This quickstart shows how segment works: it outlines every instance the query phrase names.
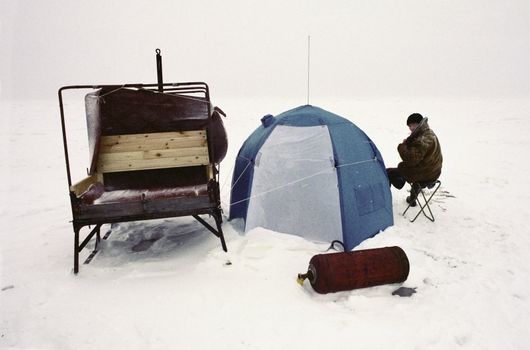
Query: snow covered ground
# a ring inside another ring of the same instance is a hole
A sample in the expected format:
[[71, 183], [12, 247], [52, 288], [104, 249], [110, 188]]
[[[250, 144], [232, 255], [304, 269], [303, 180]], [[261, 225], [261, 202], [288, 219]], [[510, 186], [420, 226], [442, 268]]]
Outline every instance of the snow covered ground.
[[[258, 228], [244, 235], [238, 222], [223, 223], [229, 252], [223, 253], [218, 240], [190, 217], [117, 225], [92, 264], [82, 266], [77, 276], [72, 273], [73, 240], [57, 101], [14, 101], [1, 103], [0, 154], [0, 189], [2, 226], [0, 230], [0, 348], [32, 349], [262, 349], [432, 349], [524, 349], [530, 348], [530, 257], [529, 161], [530, 141], [530, 101], [526, 99], [476, 99], [332, 98], [311, 100], [313, 104], [350, 119], [374, 140], [389, 167], [398, 163], [397, 145], [407, 134], [405, 119], [412, 111], [427, 115], [441, 142], [444, 155], [442, 187], [433, 204], [435, 224], [421, 217], [413, 224], [399, 214], [405, 209], [406, 191], [393, 191], [395, 225], [355, 248], [360, 249], [398, 245], [406, 251], [411, 267], [409, 278], [402, 285], [418, 291], [407, 299], [390, 294], [401, 285], [389, 285], [318, 296], [307, 283], [301, 288], [296, 282], [296, 274], [305, 271], [310, 257], [324, 251], [328, 245]], [[230, 148], [221, 170], [223, 207], [228, 211], [231, 170], [240, 145], [266, 113], [277, 114], [305, 102], [286, 99], [235, 99], [218, 97], [213, 101], [226, 111]], [[74, 179], [81, 178], [87, 165], [86, 139], [82, 109], [72, 101], [68, 108], [79, 113], [69, 125]]]

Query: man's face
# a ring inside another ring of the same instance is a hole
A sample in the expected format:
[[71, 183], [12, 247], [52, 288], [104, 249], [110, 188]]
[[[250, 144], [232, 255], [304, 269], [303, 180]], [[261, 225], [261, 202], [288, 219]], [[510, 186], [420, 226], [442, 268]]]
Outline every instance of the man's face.
[[410, 132], [412, 132], [417, 128], [419, 124], [417, 123], [412, 123], [408, 125]]

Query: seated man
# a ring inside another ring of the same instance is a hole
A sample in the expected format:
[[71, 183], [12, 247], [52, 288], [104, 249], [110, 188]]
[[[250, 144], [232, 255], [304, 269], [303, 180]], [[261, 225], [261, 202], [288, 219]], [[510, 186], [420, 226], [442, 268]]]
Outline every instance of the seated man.
[[399, 164], [397, 168], [387, 168], [387, 173], [391, 184], [398, 189], [402, 189], [406, 182], [413, 184], [410, 195], [406, 200], [411, 206], [415, 206], [417, 196], [421, 189], [417, 182], [432, 182], [438, 179], [441, 173], [442, 163], [443, 159], [439, 142], [436, 135], [429, 127], [427, 121], [429, 120], [418, 113], [414, 113], [409, 116], [407, 120], [407, 124], [411, 132], [410, 136], [398, 145], [398, 151], [402, 160]]

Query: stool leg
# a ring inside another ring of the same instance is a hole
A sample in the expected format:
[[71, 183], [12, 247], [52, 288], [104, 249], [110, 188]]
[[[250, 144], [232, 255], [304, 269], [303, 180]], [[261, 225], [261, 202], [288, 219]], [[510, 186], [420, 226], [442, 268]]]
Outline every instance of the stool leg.
[[[416, 200], [419, 205], [420, 205], [420, 209], [414, 218], [409, 222], [414, 222], [419, 217], [421, 213], [428, 219], [434, 223], [434, 215], [429, 204], [432, 198], [436, 193], [442, 184], [440, 181], [436, 181], [436, 187], [432, 193], [430, 194], [429, 198], [426, 197], [424, 192], [422, 188], [419, 189]], [[405, 215], [411, 206], [410, 203], [405, 210], [402, 215], [405, 216]], [[411, 184], [411, 197], [415, 187]], [[421, 203], [420, 198], [420, 193], [423, 200], [424, 205]], [[425, 209], [426, 207], [429, 212], [428, 214]]]
[[410, 203], [402, 214], [404, 217], [406, 213], [411, 206]]
[[[432, 222], [436, 221], [435, 220], [435, 219], [429, 204], [430, 201], [438, 190], [441, 185], [441, 181], [437, 181], [437, 186], [434, 190], [430, 195], [428, 199], [426, 198], [424, 193], [421, 189], [421, 194], [425, 203], [423, 206], [418, 200], [418, 204], [420, 204], [420, 210], [411, 222], [414, 222], [420, 214], [421, 213], [423, 213], [425, 217], [426, 217]], [[427, 208], [430, 214], [430, 217], [424, 210], [424, 208]]]
[[[420, 209], [416, 215], [416, 216], [410, 221], [413, 222], [418, 218], [421, 213], [423, 213], [425, 217], [427, 217], [431, 222], [435, 222], [434, 216], [430, 208], [429, 203], [430, 199], [431, 199], [433, 194], [432, 193], [428, 200], [424, 194], [423, 190], [421, 190], [420, 193], [423, 198], [425, 204], [423, 205], [421, 204], [419, 200], [418, 201], [419, 206], [420, 204]], [[429, 210], [430, 216], [424, 211], [424, 208], [427, 208]]]

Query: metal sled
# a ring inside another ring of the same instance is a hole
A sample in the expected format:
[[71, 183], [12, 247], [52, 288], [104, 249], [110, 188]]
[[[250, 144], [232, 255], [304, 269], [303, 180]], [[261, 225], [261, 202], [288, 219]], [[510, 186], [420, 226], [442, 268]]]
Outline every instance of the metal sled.
[[[79, 272], [79, 254], [95, 236], [95, 248], [88, 260], [97, 252], [101, 237], [102, 224], [184, 216], [192, 216], [220, 239], [223, 250], [227, 249], [221, 225], [222, 219], [220, 202], [218, 165], [226, 154], [227, 140], [221, 117], [224, 113], [220, 109], [211, 107], [208, 84], [201, 82], [161, 83], [161, 58], [158, 65], [159, 84], [89, 85], [65, 86], [58, 91], [69, 194], [73, 218], [74, 242], [74, 273]], [[85, 97], [90, 157], [88, 177], [77, 183], [72, 184], [63, 103], [63, 93], [68, 90], [91, 90]], [[81, 242], [80, 231], [84, 226], [94, 226]], [[216, 221], [213, 226], [199, 215], [209, 214]]]

